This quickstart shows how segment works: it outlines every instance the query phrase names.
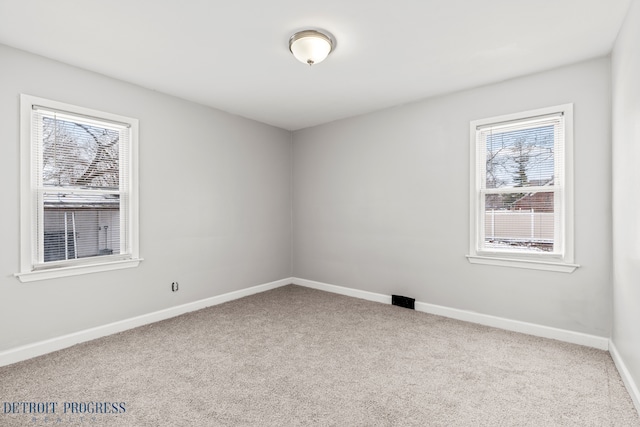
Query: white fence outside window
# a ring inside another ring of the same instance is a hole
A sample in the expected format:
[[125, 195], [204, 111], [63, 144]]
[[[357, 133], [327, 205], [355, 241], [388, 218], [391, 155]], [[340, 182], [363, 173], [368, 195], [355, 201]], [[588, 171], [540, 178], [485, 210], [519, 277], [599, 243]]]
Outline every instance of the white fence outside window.
[[490, 241], [495, 240], [503, 241], [524, 242], [551, 243], [554, 238], [554, 212], [517, 211], [497, 210], [489, 210], [485, 212], [485, 239]]

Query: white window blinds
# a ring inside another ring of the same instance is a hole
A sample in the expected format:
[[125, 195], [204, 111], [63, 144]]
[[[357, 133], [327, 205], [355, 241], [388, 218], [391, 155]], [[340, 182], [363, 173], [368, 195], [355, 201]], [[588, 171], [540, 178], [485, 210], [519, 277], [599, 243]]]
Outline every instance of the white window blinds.
[[58, 265], [71, 265], [85, 262], [89, 258], [99, 257], [126, 258], [131, 255], [129, 204], [130, 184], [130, 128], [127, 124], [33, 105], [32, 109], [31, 130], [33, 207], [32, 212], [32, 264], [34, 269]]
[[528, 253], [562, 256], [564, 251], [563, 243], [564, 215], [563, 192], [565, 180], [564, 141], [564, 113], [556, 113], [480, 125], [476, 126], [476, 192], [477, 252]]

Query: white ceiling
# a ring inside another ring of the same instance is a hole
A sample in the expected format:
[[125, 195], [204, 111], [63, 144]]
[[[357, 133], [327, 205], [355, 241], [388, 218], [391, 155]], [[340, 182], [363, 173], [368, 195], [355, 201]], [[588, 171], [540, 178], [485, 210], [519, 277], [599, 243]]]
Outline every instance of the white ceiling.
[[[326, 0], [314, 2], [293, 0], [0, 0], [0, 43], [17, 48], [286, 129], [295, 130], [436, 95], [493, 82], [609, 54], [631, 0]], [[295, 60], [288, 50], [288, 39], [296, 30], [321, 27], [335, 36], [338, 46], [326, 61], [311, 68]]]

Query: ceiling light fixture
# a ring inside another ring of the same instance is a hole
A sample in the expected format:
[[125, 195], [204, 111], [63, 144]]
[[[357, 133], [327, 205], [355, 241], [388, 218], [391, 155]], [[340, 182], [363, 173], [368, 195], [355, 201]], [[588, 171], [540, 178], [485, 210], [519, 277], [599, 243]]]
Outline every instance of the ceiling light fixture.
[[292, 35], [289, 41], [289, 48], [296, 59], [311, 66], [322, 62], [332, 51], [334, 47], [334, 42], [330, 36], [322, 32], [314, 30], [303, 30]]

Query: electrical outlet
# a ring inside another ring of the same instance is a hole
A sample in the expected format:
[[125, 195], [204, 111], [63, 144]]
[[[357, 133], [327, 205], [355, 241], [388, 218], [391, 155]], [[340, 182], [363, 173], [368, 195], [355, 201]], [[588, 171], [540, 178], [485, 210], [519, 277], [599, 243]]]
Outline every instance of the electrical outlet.
[[179, 285], [177, 281], [173, 282], [172, 281], [171, 288], [172, 292], [177, 292], [179, 289]]

